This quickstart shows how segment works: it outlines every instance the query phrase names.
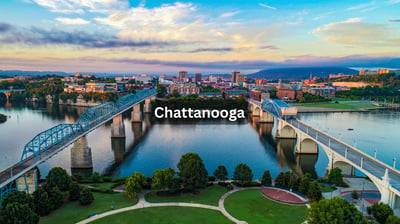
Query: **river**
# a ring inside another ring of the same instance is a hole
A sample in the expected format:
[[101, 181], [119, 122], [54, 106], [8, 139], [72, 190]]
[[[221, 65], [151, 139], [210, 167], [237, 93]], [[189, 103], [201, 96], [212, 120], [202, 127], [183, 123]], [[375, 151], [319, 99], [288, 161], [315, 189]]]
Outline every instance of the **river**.
[[[292, 169], [299, 174], [309, 172], [314, 175], [323, 176], [328, 162], [326, 154], [322, 151], [317, 155], [297, 155], [293, 154], [295, 141], [291, 140], [275, 140], [274, 136], [275, 130], [270, 124], [260, 124], [255, 120], [250, 119], [233, 122], [225, 120], [206, 120], [188, 121], [158, 120], [148, 115], [142, 124], [131, 124], [130, 119], [129, 111], [123, 115], [126, 135], [126, 139], [111, 139], [110, 121], [87, 135], [87, 143], [91, 150], [93, 169], [86, 170], [89, 174], [93, 172], [106, 173], [115, 177], [130, 176], [135, 170], [151, 177], [154, 170], [170, 167], [175, 168], [182, 154], [189, 152], [196, 152], [201, 156], [210, 176], [218, 165], [224, 165], [228, 168], [229, 177], [233, 176], [234, 167], [239, 163], [247, 163], [253, 171], [255, 179], [260, 179], [264, 170], [269, 169], [274, 178], [280, 171]], [[335, 113], [301, 114], [300, 119], [352, 145], [356, 144], [358, 148], [371, 155], [377, 150], [377, 158], [388, 164], [392, 165], [394, 156], [400, 158], [399, 150], [400, 142], [400, 112], [381, 112], [364, 113]], [[66, 106], [32, 106], [0, 107], [0, 112], [11, 117], [4, 123], [0, 123], [0, 171], [19, 161], [24, 145], [38, 133], [58, 124], [63, 123], [75, 123], [85, 108]], [[77, 172], [75, 168], [71, 170], [71, 146], [38, 166], [43, 179], [52, 167], [61, 166], [71, 173]], [[348, 128], [355, 129], [350, 132]]]

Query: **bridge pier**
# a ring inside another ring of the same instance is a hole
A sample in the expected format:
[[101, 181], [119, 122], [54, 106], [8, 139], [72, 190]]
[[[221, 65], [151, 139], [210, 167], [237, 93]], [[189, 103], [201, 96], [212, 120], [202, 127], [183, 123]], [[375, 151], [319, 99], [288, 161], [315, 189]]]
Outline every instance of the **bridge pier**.
[[156, 99], [155, 98], [153, 95], [153, 97], [147, 98], [146, 97], [145, 102], [143, 110], [144, 113], [152, 113], [151, 101]]
[[131, 122], [137, 122], [141, 123], [142, 121], [142, 114], [140, 108], [140, 104], [136, 104], [133, 108], [131, 115]]
[[142, 136], [142, 123], [134, 122], [136, 123], [132, 123], [132, 129], [134, 136], [134, 143], [139, 142]]
[[24, 175], [20, 177], [16, 180], [16, 184], [17, 190], [22, 191], [24, 191], [30, 194], [31, 194], [37, 189], [38, 183], [37, 173], [37, 169], [32, 169], [24, 174]]
[[119, 114], [119, 115], [113, 118], [113, 123], [111, 125], [111, 137], [114, 138], [124, 138], [126, 137], [125, 133], [125, 129], [122, 117], [122, 114]]
[[261, 111], [260, 120], [261, 123], [274, 123], [274, 119], [273, 115], [270, 114], [270, 113], [263, 111]]
[[273, 124], [274, 123], [260, 123], [259, 126], [258, 131], [260, 136], [270, 135], [272, 134]]
[[92, 156], [91, 149], [88, 145], [87, 141], [86, 136], [82, 137], [76, 141], [71, 149], [71, 174], [73, 175], [77, 173], [82, 174], [88, 177], [92, 175], [93, 169]]

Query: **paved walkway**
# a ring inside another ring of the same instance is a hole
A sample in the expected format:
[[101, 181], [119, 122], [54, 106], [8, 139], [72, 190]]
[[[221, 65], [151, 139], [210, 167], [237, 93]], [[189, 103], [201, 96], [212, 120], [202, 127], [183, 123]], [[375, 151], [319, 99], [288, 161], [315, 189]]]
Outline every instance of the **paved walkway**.
[[224, 205], [224, 200], [230, 195], [238, 191], [252, 189], [260, 189], [260, 187], [253, 187], [249, 188], [238, 188], [228, 192], [223, 195], [219, 200], [219, 206], [214, 206], [202, 204], [192, 203], [175, 202], [167, 203], [150, 203], [145, 200], [145, 196], [149, 191], [142, 191], [138, 196], [138, 203], [133, 206], [123, 208], [106, 212], [96, 215], [92, 217], [79, 222], [76, 224], [86, 224], [98, 219], [104, 218], [104, 217], [128, 211], [145, 208], [158, 207], [176, 206], [187, 207], [191, 207], [209, 209], [219, 211], [227, 218], [233, 222], [237, 224], [247, 224], [247, 222], [238, 220], [232, 216], [225, 210]]

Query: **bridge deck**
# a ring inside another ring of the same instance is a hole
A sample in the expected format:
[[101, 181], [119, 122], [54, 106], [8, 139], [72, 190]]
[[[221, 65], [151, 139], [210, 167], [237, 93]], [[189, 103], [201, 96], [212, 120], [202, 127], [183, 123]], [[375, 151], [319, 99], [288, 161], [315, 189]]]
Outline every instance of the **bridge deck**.
[[[296, 119], [286, 120], [289, 124], [307, 134], [312, 138], [330, 148], [330, 149], [344, 157], [355, 165], [355, 167], [363, 172], [367, 172], [374, 176], [378, 179], [382, 179], [385, 173], [386, 168], [389, 172], [390, 182], [391, 186], [398, 191], [400, 191], [400, 172], [392, 167], [382, 162], [359, 150], [341, 141], [336, 139], [331, 136], [308, 125]], [[361, 158], [363, 158], [362, 169], [361, 166]]]

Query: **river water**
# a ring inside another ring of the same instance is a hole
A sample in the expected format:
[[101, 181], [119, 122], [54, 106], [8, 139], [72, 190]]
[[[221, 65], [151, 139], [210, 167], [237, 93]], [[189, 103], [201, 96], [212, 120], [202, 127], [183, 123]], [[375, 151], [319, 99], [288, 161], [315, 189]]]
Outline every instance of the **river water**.
[[[269, 124], [259, 124], [256, 119], [250, 119], [233, 122], [222, 120], [205, 120], [189, 121], [157, 120], [149, 116], [140, 124], [130, 123], [130, 111], [123, 114], [126, 135], [126, 139], [111, 139], [110, 121], [87, 135], [87, 143], [90, 148], [93, 168], [83, 170], [88, 174], [94, 171], [111, 175], [115, 177], [130, 176], [135, 170], [151, 177], [155, 169], [161, 169], [169, 167], [175, 168], [182, 154], [189, 152], [196, 152], [201, 156], [210, 176], [218, 165], [224, 165], [228, 168], [229, 177], [233, 176], [234, 167], [239, 163], [246, 163], [253, 169], [254, 179], [260, 179], [264, 170], [269, 169], [274, 178], [280, 171], [292, 169], [300, 175], [307, 172], [323, 177], [328, 161], [326, 154], [321, 150], [319, 155], [294, 155], [295, 140], [278, 140], [274, 138], [275, 128]], [[358, 148], [373, 156], [376, 148], [377, 158], [388, 164], [392, 165], [394, 156], [400, 158], [399, 148], [400, 144], [400, 112], [386, 112], [301, 114], [300, 119], [352, 145], [356, 144]], [[0, 124], [0, 171], [19, 161], [24, 146], [38, 133], [61, 123], [75, 123], [85, 108], [47, 105], [41, 106], [0, 107], [0, 113], [10, 116], [7, 122]], [[71, 153], [72, 145], [39, 166], [40, 172], [43, 179], [52, 167], [61, 166], [71, 173], [82, 172], [82, 169], [71, 169], [71, 156], [76, 159]], [[355, 129], [350, 132], [348, 128]]]

